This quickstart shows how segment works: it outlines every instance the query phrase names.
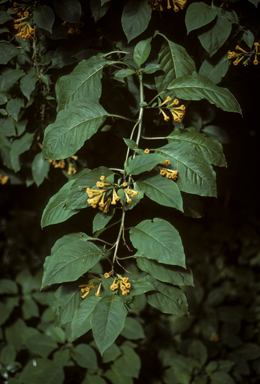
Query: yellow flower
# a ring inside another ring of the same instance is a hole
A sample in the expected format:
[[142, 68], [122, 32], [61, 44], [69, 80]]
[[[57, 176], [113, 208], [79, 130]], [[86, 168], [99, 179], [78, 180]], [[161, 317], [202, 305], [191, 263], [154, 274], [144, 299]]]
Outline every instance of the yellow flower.
[[95, 294], [95, 296], [99, 297], [100, 296], [100, 292], [102, 283], [100, 283], [97, 291]]
[[8, 182], [9, 178], [8, 176], [3, 176], [1, 173], [0, 176], [0, 184], [4, 185], [5, 184]]
[[150, 151], [147, 147], [144, 151], [145, 154], [149, 154], [150, 152]]

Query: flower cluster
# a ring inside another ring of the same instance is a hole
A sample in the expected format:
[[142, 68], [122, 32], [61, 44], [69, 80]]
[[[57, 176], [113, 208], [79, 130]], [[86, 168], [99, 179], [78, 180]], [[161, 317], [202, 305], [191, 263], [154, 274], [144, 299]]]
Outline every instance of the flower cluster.
[[[131, 286], [131, 283], [129, 282], [129, 278], [120, 276], [121, 275], [117, 275], [112, 284], [110, 287], [111, 290], [114, 291], [118, 289], [120, 286], [120, 288], [122, 295], [126, 295], [129, 294]], [[110, 277], [110, 273], [106, 273], [103, 275], [107, 278]]]
[[[51, 160], [50, 158], [49, 162], [55, 167], [53, 168], [65, 168], [66, 164], [66, 163], [64, 159], [58, 160]], [[76, 173], [76, 169], [72, 163], [70, 162], [69, 161], [67, 174], [69, 175], [74, 174]], [[78, 158], [78, 156], [71, 156], [70, 158], [76, 161]]]
[[78, 24], [74, 23], [70, 23], [66, 21], [64, 21], [61, 25], [67, 28], [67, 34], [71, 34], [72, 35], [77, 34], [81, 34], [81, 32], [80, 28], [82, 28], [83, 27], [85, 23], [83, 22], [79, 22]]
[[172, 9], [173, 7], [174, 12], [179, 12], [180, 9], [183, 10], [186, 4], [187, 0], [166, 0], [168, 1], [162, 0], [149, 0], [153, 10], [159, 11], [163, 11], [165, 9], [166, 3], [167, 5], [167, 9]]
[[[172, 98], [169, 96], [167, 96], [166, 100], [161, 104], [159, 106], [160, 110], [162, 113], [164, 117], [165, 122], [166, 121], [170, 120], [170, 117], [165, 113], [161, 107], [166, 104], [166, 108], [170, 111], [173, 117], [174, 121], [179, 122], [181, 122], [185, 114], [185, 105], [183, 104], [177, 107], [178, 106], [175, 106], [179, 104], [179, 100], [176, 98], [174, 99], [172, 103], [171, 104]], [[167, 103], [171, 103], [169, 104], [167, 106]]]
[[0, 176], [0, 184], [3, 185], [7, 183], [9, 179], [9, 177], [7, 176], [3, 176], [1, 173]]
[[26, 8], [26, 4], [21, 4], [14, 2], [13, 4], [13, 8], [12, 8], [18, 18], [14, 20], [14, 29], [19, 30], [16, 36], [20, 38], [33, 40], [32, 39], [35, 32], [35, 29], [31, 26], [30, 21], [30, 15], [29, 11], [28, 11], [30, 7]]
[[248, 52], [242, 48], [238, 45], [234, 48], [238, 51], [240, 51], [241, 52], [230, 51], [229, 49], [228, 54], [228, 59], [233, 60], [231, 59], [236, 59], [233, 61], [233, 65], [237, 65], [242, 61], [244, 60], [243, 64], [246, 65], [247, 65], [252, 55], [254, 56], [254, 60], [253, 63], [254, 65], [258, 65], [259, 63], [258, 59], [258, 55], [260, 55], [259, 48], [259, 43], [257, 42], [254, 43], [254, 48], [253, 50]]
[[129, 196], [133, 198], [138, 195], [138, 191], [133, 190], [125, 187], [127, 187], [127, 183], [125, 182], [120, 185], [113, 183], [113, 184], [106, 180], [105, 176], [101, 176], [99, 181], [96, 183], [97, 189], [86, 188], [86, 193], [88, 194], [89, 198], [87, 201], [89, 205], [90, 205], [94, 208], [98, 208], [105, 213], [109, 212], [110, 205], [116, 205], [120, 198], [117, 193], [117, 189], [123, 189], [126, 198], [126, 202], [129, 203], [133, 200]]

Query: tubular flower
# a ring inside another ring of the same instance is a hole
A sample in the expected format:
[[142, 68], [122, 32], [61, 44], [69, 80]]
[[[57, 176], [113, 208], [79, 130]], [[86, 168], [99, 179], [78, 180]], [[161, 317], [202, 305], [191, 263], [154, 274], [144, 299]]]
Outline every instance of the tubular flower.
[[7, 176], [3, 176], [1, 173], [0, 176], [0, 184], [3, 185], [7, 183], [9, 179], [9, 177]]
[[166, 177], [175, 181], [175, 179], [176, 181], [178, 176], [178, 172], [177, 170], [173, 170], [159, 167], [160, 171], [160, 173], [162, 176], [166, 176]]

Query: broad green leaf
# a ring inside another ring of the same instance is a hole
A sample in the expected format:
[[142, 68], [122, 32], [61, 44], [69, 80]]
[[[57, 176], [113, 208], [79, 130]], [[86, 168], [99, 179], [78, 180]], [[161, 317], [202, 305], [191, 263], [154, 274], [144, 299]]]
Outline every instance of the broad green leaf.
[[6, 12], [2, 11], [0, 11], [0, 25], [1, 25], [8, 21], [12, 20], [12, 16]]
[[47, 176], [49, 171], [50, 166], [50, 162], [48, 160], [44, 159], [43, 158], [42, 154], [40, 151], [35, 157], [32, 164], [32, 175], [37, 187], [39, 187]]
[[82, 11], [81, 5], [79, 0], [54, 0], [53, 3], [54, 9], [58, 16], [62, 19], [68, 22], [73, 23], [78, 23], [80, 19]]
[[65, 105], [70, 103], [71, 101], [85, 97], [90, 97], [95, 100], [98, 101], [101, 95], [102, 88], [101, 83], [102, 73], [104, 66], [111, 63], [101, 57], [94, 56], [87, 60], [82, 60], [74, 69], [69, 75], [62, 76], [58, 81], [56, 85], [56, 95], [58, 104], [57, 109], [58, 113], [62, 109], [64, 109]]
[[147, 258], [156, 260], [160, 263], [180, 266], [186, 268], [185, 256], [180, 236], [177, 230], [167, 221], [157, 218], [151, 220], [144, 220], [135, 227], [131, 228], [130, 233], [130, 239], [136, 249], [143, 254]]
[[110, 209], [108, 213], [106, 213], [99, 211], [95, 216], [93, 222], [93, 233], [94, 233], [99, 230], [104, 228], [109, 222], [113, 217], [115, 213], [115, 209], [110, 207]]
[[10, 364], [15, 361], [16, 355], [16, 351], [13, 345], [11, 344], [7, 344], [2, 347], [0, 355], [0, 360], [3, 365], [6, 366]]
[[100, 351], [101, 355], [116, 339], [121, 332], [124, 326], [127, 313], [122, 300], [119, 296], [114, 295], [110, 295], [102, 298], [98, 303], [95, 308], [93, 312], [92, 319], [92, 327], [94, 339]]
[[0, 279], [0, 294], [16, 294], [18, 293], [18, 289], [17, 285], [13, 280], [7, 279]]
[[222, 146], [218, 141], [205, 136], [204, 134], [198, 132], [193, 128], [185, 130], [173, 131], [167, 138], [169, 143], [182, 143], [185, 147], [187, 152], [189, 151], [193, 153], [197, 152], [203, 156], [209, 163], [218, 166], [227, 166]]
[[218, 13], [216, 9], [213, 5], [208, 5], [202, 2], [191, 3], [187, 10], [185, 18], [185, 22], [188, 34], [193, 30], [197, 29], [204, 26], [208, 24], [212, 21], [214, 20]]
[[169, 314], [186, 314], [188, 311], [188, 305], [186, 297], [183, 291], [178, 288], [166, 283], [162, 283], [153, 279], [151, 281], [156, 288], [157, 292], [150, 292], [146, 294], [148, 303], [152, 306], [160, 310], [161, 312]]
[[96, 369], [98, 368], [97, 361], [97, 357], [95, 352], [93, 348], [86, 344], [79, 344], [74, 348], [72, 350], [72, 357], [77, 364], [81, 367], [89, 369]]
[[140, 358], [134, 350], [134, 349], [126, 345], [121, 346], [121, 348], [123, 352], [122, 356], [121, 356], [114, 362], [114, 366], [119, 370], [121, 370], [123, 366], [123, 374], [129, 377], [138, 378], [139, 376], [140, 371], [141, 367], [141, 362]]
[[47, 357], [54, 349], [58, 348], [58, 347], [57, 343], [53, 340], [53, 338], [48, 335], [44, 334], [38, 334], [40, 335], [35, 335], [31, 337], [26, 340], [26, 347], [32, 352], [37, 355], [39, 355], [42, 357]]
[[199, 71], [199, 74], [205, 76], [215, 84], [218, 84], [226, 74], [229, 68], [231, 62], [230, 61], [227, 55], [224, 55], [216, 64], [207, 59], [202, 63], [202, 64]]
[[103, 123], [108, 113], [104, 110], [102, 106], [95, 101], [89, 98], [82, 99], [78, 99], [70, 103], [67, 109], [59, 112], [55, 122], [49, 125], [45, 131], [45, 134], [43, 144], [43, 155], [45, 158], [57, 160], [67, 158], [74, 155], [84, 144], [84, 142], [92, 137]]
[[136, 183], [139, 189], [143, 191], [150, 199], [164, 206], [175, 208], [183, 212], [183, 207], [181, 194], [179, 189], [176, 183], [169, 179], [163, 177], [159, 174], [154, 174], [150, 176], [149, 175], [141, 177]]
[[169, 283], [180, 286], [185, 285], [194, 286], [192, 273], [191, 269], [187, 266], [187, 270], [179, 267], [173, 267], [173, 266], [160, 263], [154, 260], [150, 260], [145, 257], [137, 257], [137, 264], [140, 269], [148, 273], [156, 279], [164, 282]]
[[70, 209], [66, 207], [66, 201], [69, 190], [74, 180], [71, 180], [64, 185], [55, 195], [51, 197], [48, 203], [43, 212], [41, 220], [41, 227], [43, 228], [49, 225], [56, 224], [65, 221], [72, 216], [78, 213], [80, 211], [76, 210]]
[[28, 294], [23, 296], [23, 305], [22, 303], [23, 318], [26, 320], [30, 319], [33, 317], [39, 317], [39, 309], [36, 303], [31, 296], [31, 295]]
[[214, 55], [224, 44], [228, 38], [231, 32], [232, 28], [232, 23], [228, 19], [224, 17], [219, 14], [213, 26], [211, 25], [205, 27], [197, 33], [201, 44], [206, 51], [210, 54], [210, 57]]
[[11, 160], [12, 166], [15, 172], [19, 171], [21, 167], [20, 160], [19, 158], [21, 154], [29, 150], [33, 141], [34, 133], [31, 133], [33, 134], [26, 132], [22, 137], [17, 139], [12, 142], [11, 147]]
[[125, 6], [122, 15], [121, 21], [123, 30], [127, 38], [128, 43], [147, 29], [150, 19], [151, 19], [152, 9], [148, 1], [144, 0], [130, 0]]
[[43, 6], [38, 6], [33, 12], [33, 17], [35, 22], [38, 27], [48, 31], [48, 32], [52, 33], [52, 28], [55, 20], [55, 16], [53, 11], [52, 8], [46, 5], [41, 5]]
[[196, 71], [196, 67], [194, 62], [191, 58], [187, 53], [184, 47], [176, 44], [169, 40], [163, 35], [162, 35], [166, 41], [162, 46], [159, 52], [159, 63], [164, 74], [155, 77], [155, 82], [158, 92], [166, 91], [170, 83], [175, 79], [179, 77], [191, 75], [193, 71]]
[[74, 315], [71, 325], [72, 336], [72, 340], [74, 340], [88, 332], [92, 327], [91, 324], [91, 320], [93, 312], [97, 304], [101, 299], [102, 298], [95, 296], [91, 296], [93, 297], [88, 297], [83, 300], [80, 305], [77, 309]]
[[52, 309], [55, 315], [55, 325], [62, 325], [71, 322], [78, 307], [81, 301], [78, 284], [74, 282], [70, 283], [62, 284], [55, 293], [55, 297]]
[[62, 367], [52, 360], [43, 358], [39, 358], [35, 359], [31, 359], [25, 366], [23, 370], [19, 376], [19, 381], [24, 384], [40, 384], [44, 383], [53, 384], [61, 384], [65, 381], [65, 376]]
[[[114, 343], [111, 346], [106, 349], [102, 356], [102, 360], [104, 364], [105, 363], [111, 362], [116, 360], [116, 358], [120, 356], [122, 352], [121, 351], [119, 347]], [[127, 320], [129, 318], [126, 318], [126, 322]]]
[[224, 372], [220, 372], [219, 371], [212, 373], [210, 376], [210, 384], [235, 384], [235, 382], [230, 375]]
[[[16, 70], [10, 70], [6, 73], [0, 77], [0, 80], [2, 77], [1, 86], [1, 91], [4, 92], [8, 91], [10, 87], [14, 84], [21, 78], [26, 75], [24, 74], [22, 70], [18, 69], [14, 69]], [[1, 50], [1, 42], [0, 44], [0, 50], [1, 54], [0, 59], [0, 64], [1, 62], [2, 54], [3, 54]]]
[[[3, 135], [8, 137], [17, 135], [16, 134], [15, 127], [15, 122], [13, 118], [11, 117], [0, 118], [0, 133], [4, 134]], [[8, 147], [10, 146], [11, 149], [11, 144], [10, 141]], [[3, 142], [4, 138], [3, 140], [0, 140]], [[8, 167], [11, 168], [12, 166]]]
[[125, 325], [121, 333], [121, 335], [130, 340], [135, 340], [143, 338], [145, 338], [145, 336], [143, 328], [140, 322], [135, 318], [131, 317], [127, 317], [125, 323]]
[[29, 100], [31, 94], [35, 88], [36, 82], [38, 77], [36, 69], [33, 66], [28, 72], [20, 81], [20, 86], [21, 90], [25, 97]]
[[151, 38], [148, 38], [150, 39], [140, 41], [135, 47], [133, 56], [134, 60], [138, 66], [139, 67], [147, 60], [150, 54], [151, 50]]
[[57, 250], [51, 258], [47, 265], [46, 269], [43, 276], [42, 288], [52, 284], [67, 282], [76, 280], [85, 273], [91, 268], [100, 260], [102, 256], [102, 252], [95, 244], [85, 241], [79, 240], [69, 244], [67, 244]]
[[178, 175], [177, 184], [181, 191], [188, 193], [204, 196], [211, 196], [216, 197], [217, 193], [216, 186], [216, 175], [211, 165], [207, 162], [203, 156], [198, 153], [191, 153], [183, 143], [174, 142], [176, 143], [171, 142], [163, 147], [159, 148], [158, 151], [164, 158], [169, 160], [171, 168], [178, 170]]
[[242, 113], [240, 106], [237, 101], [233, 95], [228, 89], [219, 87], [212, 82], [204, 76], [194, 73], [188, 77], [181, 77], [172, 81], [168, 88], [179, 98], [186, 100], [198, 100], [205, 99], [225, 111]]
[[18, 120], [18, 116], [22, 105], [22, 100], [20, 99], [13, 99], [9, 100], [6, 106], [6, 110], [10, 116], [12, 116], [16, 121]]
[[164, 160], [161, 155], [155, 154], [144, 154], [146, 155], [141, 155], [134, 158], [134, 159], [130, 160], [126, 168], [126, 170], [127, 174], [131, 174], [136, 175], [154, 168], [156, 165]]
[[0, 43], [0, 53], [1, 51], [0, 60], [0, 64], [4, 64], [3, 65], [7, 64], [9, 60], [10, 60], [14, 57], [20, 54], [20, 52], [14, 45], [7, 43]]

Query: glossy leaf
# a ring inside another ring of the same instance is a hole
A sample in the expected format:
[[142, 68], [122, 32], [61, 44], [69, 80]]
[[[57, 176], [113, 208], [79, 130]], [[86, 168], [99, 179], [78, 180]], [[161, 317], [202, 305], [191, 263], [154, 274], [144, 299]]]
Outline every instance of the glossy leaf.
[[94, 244], [90, 242], [81, 239], [70, 244], [65, 245], [56, 251], [54, 255], [51, 258], [44, 273], [43, 277], [42, 288], [52, 284], [60, 283], [77, 280], [80, 276], [84, 274], [100, 260], [102, 256], [102, 251]]
[[82, 99], [78, 99], [71, 102], [68, 108], [58, 113], [55, 123], [49, 125], [45, 131], [45, 134], [43, 144], [43, 155], [45, 158], [57, 160], [67, 158], [74, 155], [84, 144], [84, 142], [92, 137], [97, 131], [104, 121], [108, 113], [104, 110], [102, 106], [95, 101], [89, 98]]
[[140, 41], [135, 47], [133, 56], [134, 60], [139, 67], [147, 60], [150, 54], [151, 50], [151, 38], [149, 39]]
[[33, 141], [34, 133], [31, 134], [27, 132], [20, 138], [13, 141], [11, 145], [11, 160], [12, 166], [15, 172], [19, 171], [21, 167], [21, 165], [19, 159], [20, 155], [25, 152], [29, 150]]
[[52, 8], [46, 5], [41, 5], [43, 6], [38, 6], [33, 12], [33, 17], [35, 22], [38, 27], [48, 31], [51, 33], [52, 33], [52, 28], [55, 20], [55, 16], [53, 11]]
[[91, 321], [92, 315], [95, 308], [97, 304], [101, 299], [102, 298], [95, 296], [91, 296], [93, 297], [88, 297], [82, 301], [80, 305], [77, 309], [74, 315], [71, 325], [72, 336], [72, 340], [74, 340], [86, 333], [92, 328]]
[[78, 0], [54, 0], [53, 4], [54, 8], [55, 11], [60, 18], [68, 22], [73, 23], [78, 23], [80, 19], [82, 11], [80, 1]]
[[43, 228], [49, 225], [56, 224], [65, 221], [72, 216], [80, 211], [71, 209], [66, 207], [66, 201], [69, 189], [73, 183], [73, 179], [71, 181], [65, 184], [55, 195], [51, 197], [48, 203], [43, 212], [41, 220], [41, 227]]
[[141, 173], [149, 170], [155, 167], [156, 165], [164, 160], [161, 155], [155, 154], [144, 154], [146, 155], [142, 155], [138, 156], [131, 160], [129, 162], [126, 169], [127, 174], [130, 174], [137, 175]]
[[124, 326], [127, 313], [122, 300], [119, 296], [114, 295], [110, 295], [102, 298], [98, 303], [93, 312], [92, 321], [93, 336], [101, 354], [113, 343], [121, 332]]
[[131, 228], [130, 233], [130, 238], [135, 248], [147, 258], [156, 260], [161, 263], [179, 266], [186, 268], [185, 256], [180, 236], [177, 230], [168, 222], [158, 218], [152, 220], [144, 220], [135, 227]]
[[187, 10], [185, 18], [185, 22], [188, 34], [193, 30], [200, 28], [210, 23], [210, 22], [214, 20], [218, 13], [216, 9], [216, 8], [211, 5], [206, 4], [202, 2], [191, 3]]
[[62, 325], [71, 322], [78, 307], [81, 301], [78, 284], [74, 282], [70, 283], [62, 284], [55, 293], [55, 298], [52, 309], [55, 315], [55, 325]]
[[150, 199], [156, 202], [161, 205], [170, 207], [175, 208], [183, 212], [183, 207], [181, 194], [179, 189], [176, 183], [172, 180], [163, 177], [159, 174], [152, 174], [154, 175], [141, 177], [136, 183], [139, 189], [143, 191]]
[[225, 55], [216, 64], [207, 59], [203, 62], [200, 68], [199, 73], [201, 75], [205, 76], [215, 84], [218, 84], [226, 74], [229, 68], [231, 62], [230, 61], [227, 55]]
[[122, 20], [121, 18], [122, 26], [123, 30], [127, 38], [128, 43], [147, 29], [149, 22], [151, 18], [152, 9], [148, 1], [144, 0], [130, 0], [125, 6], [122, 15]]
[[32, 175], [37, 187], [39, 187], [47, 176], [49, 171], [50, 166], [50, 162], [47, 160], [43, 159], [42, 154], [40, 151], [35, 157], [32, 164]]
[[20, 86], [21, 90], [24, 95], [29, 100], [31, 94], [35, 88], [36, 82], [38, 77], [36, 69], [33, 66], [28, 72], [20, 81]]
[[205, 77], [194, 72], [191, 76], [187, 77], [181, 77], [172, 81], [168, 88], [179, 98], [186, 100], [198, 100], [205, 99], [225, 111], [232, 112], [236, 112], [241, 113], [241, 109], [240, 106], [235, 98], [229, 90], [225, 88], [219, 87]]

